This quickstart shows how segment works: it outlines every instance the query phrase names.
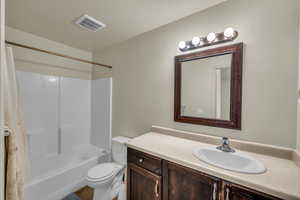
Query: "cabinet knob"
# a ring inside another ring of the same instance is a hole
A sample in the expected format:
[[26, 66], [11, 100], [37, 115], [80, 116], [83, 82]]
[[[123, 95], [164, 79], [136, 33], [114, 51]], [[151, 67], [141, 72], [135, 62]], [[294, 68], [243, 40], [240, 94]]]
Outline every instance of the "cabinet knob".
[[145, 160], [142, 158], [141, 158], [139, 159], [139, 163], [141, 163]]

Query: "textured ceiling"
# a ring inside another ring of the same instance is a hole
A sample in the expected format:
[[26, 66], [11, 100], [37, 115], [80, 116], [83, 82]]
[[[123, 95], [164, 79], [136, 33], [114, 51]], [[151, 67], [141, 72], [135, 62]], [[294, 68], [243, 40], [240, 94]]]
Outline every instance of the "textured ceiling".
[[[118, 43], [140, 34], [151, 30], [194, 13], [225, 1], [226, 0], [46, 0], [8, 0], [6, 3], [6, 22], [8, 26], [27, 32], [56, 41], [75, 47], [92, 51], [100, 50]], [[74, 20], [83, 14], [87, 14], [106, 24], [107, 27], [95, 33], [84, 30], [78, 27], [73, 24]]]

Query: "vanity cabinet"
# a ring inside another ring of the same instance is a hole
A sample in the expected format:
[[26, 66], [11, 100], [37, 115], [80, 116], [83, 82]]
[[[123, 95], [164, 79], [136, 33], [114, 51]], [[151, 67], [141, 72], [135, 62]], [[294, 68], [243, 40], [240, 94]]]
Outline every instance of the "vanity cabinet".
[[163, 161], [163, 200], [197, 200], [201, 199], [206, 200], [216, 200], [220, 199], [219, 196], [219, 190], [221, 185], [220, 179], [210, 176], [204, 174], [194, 170], [178, 165], [167, 161]]
[[280, 200], [280, 199], [270, 196], [266, 194], [261, 193], [257, 191], [252, 190], [238, 185], [230, 183], [224, 183], [224, 200]]
[[127, 172], [127, 200], [161, 200], [162, 184], [161, 167], [162, 159], [155, 157], [151, 155], [140, 152], [129, 148], [127, 154], [128, 165]]
[[188, 168], [148, 154], [129, 148], [127, 156], [128, 161], [127, 178], [127, 200], [281, 200], [279, 199], [268, 195], [221, 179], [217, 177], [211, 176], [193, 169]]
[[159, 176], [134, 164], [129, 163], [128, 165], [127, 182], [128, 186], [127, 191], [127, 199], [134, 200], [160, 200], [161, 198], [161, 176]]

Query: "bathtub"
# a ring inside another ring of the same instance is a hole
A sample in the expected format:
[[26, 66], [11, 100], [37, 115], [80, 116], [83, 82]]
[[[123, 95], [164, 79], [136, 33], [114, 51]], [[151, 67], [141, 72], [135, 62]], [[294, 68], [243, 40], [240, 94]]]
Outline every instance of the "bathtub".
[[81, 145], [75, 149], [71, 152], [66, 153], [41, 159], [32, 162], [31, 171], [32, 171], [30, 183], [26, 184], [24, 188], [25, 200], [60, 200], [64, 197], [73, 192], [86, 185], [85, 177], [89, 169], [99, 163], [106, 162], [108, 161], [108, 154], [102, 149], [96, 147], [92, 145]]

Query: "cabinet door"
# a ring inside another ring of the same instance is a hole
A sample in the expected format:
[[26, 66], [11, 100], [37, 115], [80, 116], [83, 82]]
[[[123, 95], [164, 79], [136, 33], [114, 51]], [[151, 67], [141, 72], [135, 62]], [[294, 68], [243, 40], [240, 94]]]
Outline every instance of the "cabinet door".
[[127, 200], [160, 200], [161, 198], [161, 176], [155, 174], [136, 165], [131, 163], [128, 164], [127, 179]]
[[219, 179], [206, 175], [195, 170], [190, 169], [167, 161], [163, 161], [163, 200], [220, 200], [219, 189], [221, 186]]
[[241, 186], [233, 184], [226, 184], [224, 191], [225, 192], [224, 196], [224, 200], [280, 200], [279, 198], [273, 197], [269, 195], [258, 192]]

